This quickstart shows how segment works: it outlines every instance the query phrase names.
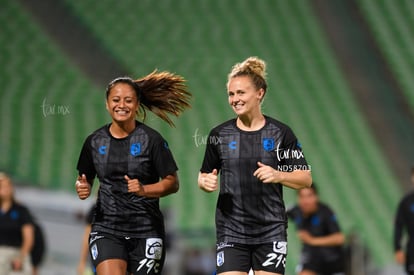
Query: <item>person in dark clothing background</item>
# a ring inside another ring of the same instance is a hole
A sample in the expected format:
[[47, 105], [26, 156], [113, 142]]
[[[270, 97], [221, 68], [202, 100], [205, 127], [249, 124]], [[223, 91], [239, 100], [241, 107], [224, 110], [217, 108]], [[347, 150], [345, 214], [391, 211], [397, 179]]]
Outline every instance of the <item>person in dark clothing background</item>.
[[30, 275], [32, 272], [30, 253], [32, 249], [34, 240], [34, 230], [32, 217], [30, 212], [26, 207], [15, 200], [14, 194], [14, 190], [11, 178], [7, 174], [0, 172], [0, 274], [8, 274], [11, 272], [15, 272], [22, 275]]
[[320, 202], [315, 184], [314, 182], [311, 187], [302, 189], [297, 191], [298, 204], [287, 211], [287, 215], [295, 224], [298, 231], [298, 236], [303, 244], [301, 255], [301, 261], [297, 269], [299, 275], [328, 275], [345, 274], [345, 254], [344, 247], [345, 239], [344, 235], [341, 231], [335, 213], [325, 204]]
[[[406, 272], [410, 275], [414, 275], [414, 191], [412, 191], [404, 196], [400, 202], [397, 211], [395, 219], [394, 228], [394, 242], [395, 256], [396, 262], [400, 264], [405, 265]], [[408, 236], [408, 240], [405, 249], [405, 253], [403, 248], [402, 241], [404, 234], [404, 230]], [[414, 165], [411, 169], [411, 181], [414, 186]]]

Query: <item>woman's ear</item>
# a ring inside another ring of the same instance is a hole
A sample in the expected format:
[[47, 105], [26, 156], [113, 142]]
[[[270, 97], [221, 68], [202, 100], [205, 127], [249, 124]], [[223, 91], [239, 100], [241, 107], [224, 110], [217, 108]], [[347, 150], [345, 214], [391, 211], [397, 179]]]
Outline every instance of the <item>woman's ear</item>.
[[258, 91], [258, 96], [257, 94], [259, 101], [260, 99], [260, 103], [263, 99], [265, 94], [265, 92], [263, 88], [260, 88]]

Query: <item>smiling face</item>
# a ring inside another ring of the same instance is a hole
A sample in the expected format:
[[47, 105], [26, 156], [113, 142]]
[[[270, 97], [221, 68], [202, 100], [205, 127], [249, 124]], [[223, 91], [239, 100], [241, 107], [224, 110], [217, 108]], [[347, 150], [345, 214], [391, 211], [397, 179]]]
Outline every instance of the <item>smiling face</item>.
[[112, 118], [114, 122], [122, 123], [134, 121], [139, 108], [139, 104], [136, 92], [130, 84], [120, 82], [113, 85], [109, 92], [106, 103], [106, 107]]
[[239, 116], [249, 115], [253, 114], [260, 113], [260, 105], [264, 95], [264, 89], [257, 89], [249, 76], [245, 75], [244, 75], [231, 78], [228, 83], [228, 100], [230, 105], [235, 113]]

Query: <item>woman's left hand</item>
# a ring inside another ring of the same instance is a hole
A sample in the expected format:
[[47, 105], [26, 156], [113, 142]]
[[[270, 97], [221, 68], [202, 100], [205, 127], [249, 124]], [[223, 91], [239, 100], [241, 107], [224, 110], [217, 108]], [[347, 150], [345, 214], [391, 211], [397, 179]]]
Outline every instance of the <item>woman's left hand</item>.
[[126, 174], [124, 177], [127, 182], [128, 186], [128, 192], [130, 193], [134, 193], [139, 196], [145, 196], [145, 191], [143, 186], [139, 181], [138, 179], [130, 179]]

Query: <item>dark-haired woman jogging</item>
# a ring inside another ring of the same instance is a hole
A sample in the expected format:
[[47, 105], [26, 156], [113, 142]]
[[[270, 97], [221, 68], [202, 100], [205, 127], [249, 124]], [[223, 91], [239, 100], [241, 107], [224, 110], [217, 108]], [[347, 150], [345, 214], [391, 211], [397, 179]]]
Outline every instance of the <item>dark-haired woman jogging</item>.
[[85, 199], [90, 195], [92, 183], [96, 175], [100, 182], [95, 215], [90, 235], [89, 245], [90, 253], [98, 275], [152, 274], [161, 274], [165, 257], [163, 216], [159, 208], [159, 198], [177, 192], [179, 187], [176, 164], [167, 143], [159, 133], [146, 125], [136, 120], [136, 114], [150, 110], [171, 125], [174, 125], [168, 114], [178, 115], [189, 106], [190, 94], [187, 90], [182, 77], [166, 72], [154, 72], [136, 81], [128, 77], [118, 78], [109, 83], [106, 92], [106, 107], [113, 121], [94, 132], [85, 140], [79, 159], [77, 167], [79, 174], [76, 184], [76, 190], [80, 199]]

